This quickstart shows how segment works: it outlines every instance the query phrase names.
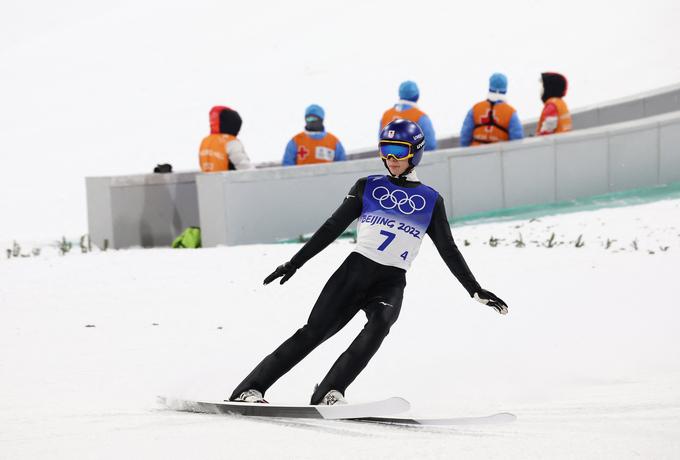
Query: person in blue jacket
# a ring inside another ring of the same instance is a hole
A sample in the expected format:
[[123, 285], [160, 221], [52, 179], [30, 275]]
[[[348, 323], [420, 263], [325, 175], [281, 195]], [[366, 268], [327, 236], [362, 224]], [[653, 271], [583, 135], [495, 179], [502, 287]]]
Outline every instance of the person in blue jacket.
[[305, 130], [294, 136], [288, 143], [286, 147], [282, 163], [283, 166], [301, 165], [321, 163], [327, 163], [346, 160], [346, 154], [343, 146], [337, 137], [330, 133], [325, 131], [324, 124], [325, 113], [322, 107], [313, 103], [305, 109]]
[[489, 80], [489, 92], [486, 99], [474, 105], [467, 114], [460, 133], [460, 145], [464, 147], [487, 144], [510, 140], [523, 139], [523, 129], [516, 110], [506, 102], [506, 96], [508, 83], [506, 75], [499, 73], [494, 73]]
[[399, 87], [399, 96], [400, 100], [391, 108], [385, 111], [381, 119], [379, 133], [390, 122], [397, 119], [406, 119], [418, 124], [425, 135], [426, 144], [424, 150], [427, 151], [436, 150], [437, 144], [435, 133], [432, 123], [428, 115], [419, 108], [416, 104], [419, 98], [419, 89], [416, 83], [409, 80], [401, 83]]

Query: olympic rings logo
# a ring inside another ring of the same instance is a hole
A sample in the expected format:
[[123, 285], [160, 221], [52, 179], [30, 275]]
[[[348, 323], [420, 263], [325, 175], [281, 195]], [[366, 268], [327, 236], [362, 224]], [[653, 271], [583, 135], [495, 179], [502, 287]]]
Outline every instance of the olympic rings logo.
[[426, 204], [426, 200], [423, 196], [416, 194], [409, 196], [405, 191], [397, 189], [398, 190], [390, 191], [387, 187], [379, 186], [373, 190], [372, 195], [374, 199], [378, 200], [379, 204], [385, 209], [393, 209], [396, 207], [402, 214], [410, 215], [416, 211], [420, 211], [424, 209]]

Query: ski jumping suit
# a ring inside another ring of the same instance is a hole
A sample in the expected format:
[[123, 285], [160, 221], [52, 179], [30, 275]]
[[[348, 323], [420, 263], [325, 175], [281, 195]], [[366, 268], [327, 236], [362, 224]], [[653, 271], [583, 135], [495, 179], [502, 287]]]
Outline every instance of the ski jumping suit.
[[379, 347], [398, 317], [406, 284], [405, 273], [416, 256], [425, 233], [429, 235], [448, 267], [472, 297], [480, 288], [453, 240], [443, 200], [435, 190], [419, 182], [413, 182], [386, 176], [369, 176], [359, 180], [351, 189], [340, 206], [290, 261], [296, 267], [301, 267], [338, 237], [355, 219], [359, 218], [357, 245], [325, 285], [309, 316], [307, 323], [261, 362], [235, 389], [230, 399], [235, 399], [244, 391], [255, 389], [263, 393], [319, 345], [339, 331], [362, 309], [368, 320], [365, 326], [346, 351], [340, 356], [312, 395], [311, 404], [318, 404], [329, 390], [344, 392], [366, 366]]

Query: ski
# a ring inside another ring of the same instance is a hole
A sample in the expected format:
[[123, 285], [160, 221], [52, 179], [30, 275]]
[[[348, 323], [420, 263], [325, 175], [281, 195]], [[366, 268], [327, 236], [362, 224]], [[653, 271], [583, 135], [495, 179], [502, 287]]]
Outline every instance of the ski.
[[515, 421], [518, 418], [513, 414], [504, 412], [487, 416], [473, 417], [434, 418], [429, 419], [423, 418], [398, 418], [374, 416], [354, 419], [351, 421], [380, 424], [407, 426], [455, 426], [484, 424], [507, 423]]
[[335, 420], [346, 419], [356, 419], [386, 416], [403, 412], [409, 410], [410, 404], [404, 398], [394, 397], [378, 401], [363, 403], [327, 406], [297, 405], [284, 405], [257, 403], [221, 402], [211, 402], [195, 401], [158, 397], [158, 402], [173, 410], [189, 412], [236, 415], [255, 417], [300, 418]]

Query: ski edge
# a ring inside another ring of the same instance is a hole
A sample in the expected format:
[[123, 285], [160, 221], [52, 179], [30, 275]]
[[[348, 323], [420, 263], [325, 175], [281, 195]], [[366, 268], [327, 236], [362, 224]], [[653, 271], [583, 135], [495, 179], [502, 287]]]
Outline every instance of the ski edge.
[[470, 425], [510, 423], [517, 420], [517, 416], [508, 412], [502, 412], [487, 416], [467, 417], [437, 418], [405, 418], [383, 417], [363, 417], [350, 420], [358, 422], [400, 426], [457, 426]]
[[361, 410], [365, 410], [369, 413], [358, 417], [377, 417], [395, 414], [408, 411], [410, 408], [410, 404], [406, 399], [399, 397], [392, 397], [383, 400], [365, 403], [350, 404], [344, 405], [322, 406], [315, 406], [324, 419], [332, 420], [335, 419], [351, 419], [358, 418], [354, 414]]
[[251, 417], [296, 418], [307, 418], [336, 420], [386, 416], [408, 411], [411, 404], [403, 398], [395, 397], [377, 401], [344, 405], [324, 406], [298, 405], [282, 405], [270, 404], [193, 401], [161, 396], [157, 396], [157, 402], [169, 409], [177, 411], [213, 414], [236, 415]]

